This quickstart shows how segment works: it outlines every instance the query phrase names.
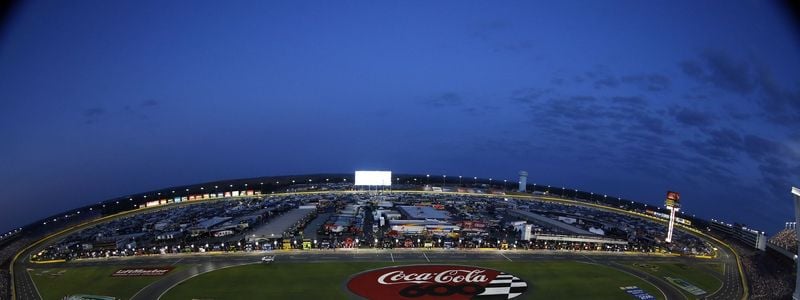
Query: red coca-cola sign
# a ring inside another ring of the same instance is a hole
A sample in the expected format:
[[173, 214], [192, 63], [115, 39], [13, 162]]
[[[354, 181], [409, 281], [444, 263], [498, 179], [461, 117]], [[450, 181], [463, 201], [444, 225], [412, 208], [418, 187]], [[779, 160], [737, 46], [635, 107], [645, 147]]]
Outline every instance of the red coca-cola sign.
[[472, 266], [448, 265], [407, 265], [379, 269], [363, 272], [352, 277], [347, 284], [347, 289], [357, 295], [367, 299], [417, 299], [422, 300], [439, 299], [511, 299], [519, 296], [527, 290], [527, 283], [514, 275], [491, 269]]

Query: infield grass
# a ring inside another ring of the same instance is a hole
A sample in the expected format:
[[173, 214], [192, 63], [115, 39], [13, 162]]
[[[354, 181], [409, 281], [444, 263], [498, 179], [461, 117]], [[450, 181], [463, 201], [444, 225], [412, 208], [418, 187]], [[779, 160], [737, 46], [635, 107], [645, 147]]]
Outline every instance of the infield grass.
[[[255, 264], [219, 270], [201, 275], [179, 284], [165, 294], [162, 299], [331, 299], [348, 299], [353, 297], [345, 290], [345, 284], [349, 277], [359, 272], [382, 267], [399, 265], [395, 263], [369, 262], [279, 263], [271, 264]], [[508, 272], [525, 280], [529, 285], [528, 291], [519, 299], [634, 299], [619, 289], [623, 286], [637, 286], [661, 300], [664, 296], [652, 285], [638, 278], [605, 266], [574, 262], [472, 262], [449, 262], [445, 264], [459, 264], [480, 266]]]
[[[121, 299], [130, 299], [137, 291], [162, 277], [111, 277], [110, 275], [123, 267], [117, 266], [105, 266], [101, 267], [81, 267], [59, 268], [43, 268], [28, 270], [43, 299], [61, 299], [66, 296], [80, 294], [111, 296]], [[179, 271], [181, 267], [177, 267], [170, 272]]]
[[[660, 278], [669, 277], [675, 277], [680, 278], [706, 291], [707, 295], [713, 293], [722, 286], [722, 282], [711, 274], [711, 272], [717, 272], [721, 276], [722, 271], [721, 264], [717, 263], [697, 264], [690, 265], [679, 263], [650, 263], [645, 266], [634, 264], [633, 267], [643, 270]], [[691, 294], [678, 287], [677, 289], [691, 299], [699, 298]]]

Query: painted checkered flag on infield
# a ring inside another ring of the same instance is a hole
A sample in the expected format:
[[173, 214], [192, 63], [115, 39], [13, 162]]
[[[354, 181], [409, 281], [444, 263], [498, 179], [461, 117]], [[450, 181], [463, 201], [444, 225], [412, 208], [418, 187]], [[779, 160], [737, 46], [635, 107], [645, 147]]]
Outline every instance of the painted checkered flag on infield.
[[484, 292], [473, 297], [473, 299], [488, 300], [512, 299], [520, 295], [527, 290], [527, 283], [519, 278], [509, 274], [501, 272], [499, 275], [486, 286]]

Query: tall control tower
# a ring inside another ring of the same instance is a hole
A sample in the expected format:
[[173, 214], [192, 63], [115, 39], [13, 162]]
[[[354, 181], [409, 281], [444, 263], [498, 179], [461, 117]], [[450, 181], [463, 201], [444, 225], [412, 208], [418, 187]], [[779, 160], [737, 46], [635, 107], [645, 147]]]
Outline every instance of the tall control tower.
[[527, 179], [528, 173], [527, 171], [520, 171], [519, 174], [519, 187], [518, 191], [521, 192], [526, 192]]
[[[795, 210], [795, 214], [796, 222], [800, 222], [800, 188], [793, 187], [791, 192], [793, 196], [794, 200]], [[797, 276], [796, 281], [796, 285], [795, 290], [792, 297], [795, 300], [800, 300], [800, 276]], [[800, 260], [796, 259], [795, 260], [796, 267], [798, 272], [800, 272]], [[798, 240], [800, 240], [800, 231], [795, 229], [796, 233], [795, 233]], [[800, 256], [800, 247], [798, 250], [798, 256]]]
[[680, 208], [680, 195], [678, 192], [668, 191], [665, 205], [668, 210], [670, 210], [670, 216], [669, 220], [667, 236], [665, 240], [667, 243], [671, 243], [672, 239], [673, 231], [676, 215]]

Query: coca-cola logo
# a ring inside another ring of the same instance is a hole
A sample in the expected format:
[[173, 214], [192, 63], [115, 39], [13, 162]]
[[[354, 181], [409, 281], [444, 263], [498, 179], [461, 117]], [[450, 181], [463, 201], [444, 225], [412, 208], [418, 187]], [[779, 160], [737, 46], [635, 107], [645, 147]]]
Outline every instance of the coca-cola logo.
[[446, 265], [408, 265], [391, 267], [367, 271], [353, 276], [347, 283], [347, 288], [350, 292], [367, 299], [417, 299], [421, 300], [434, 299], [511, 299], [517, 297], [526, 291], [528, 287], [526, 282], [514, 275], [491, 269], [472, 266]]

